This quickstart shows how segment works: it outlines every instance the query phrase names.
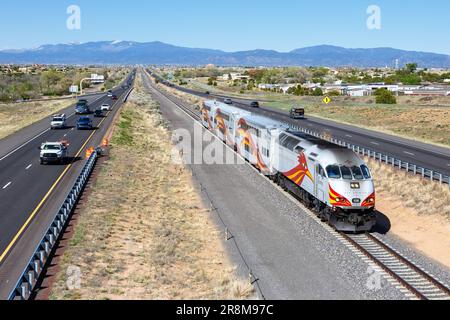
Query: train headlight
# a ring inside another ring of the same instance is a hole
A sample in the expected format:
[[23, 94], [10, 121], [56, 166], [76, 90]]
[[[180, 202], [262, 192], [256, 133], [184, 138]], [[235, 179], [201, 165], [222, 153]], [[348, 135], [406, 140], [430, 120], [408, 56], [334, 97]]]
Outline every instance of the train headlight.
[[375, 193], [374, 193], [367, 198], [366, 199], [363, 203], [362, 206], [366, 207], [370, 207], [375, 205], [375, 201], [376, 201], [375, 197]]
[[351, 188], [354, 189], [360, 189], [360, 183], [358, 182], [352, 182], [351, 184]]

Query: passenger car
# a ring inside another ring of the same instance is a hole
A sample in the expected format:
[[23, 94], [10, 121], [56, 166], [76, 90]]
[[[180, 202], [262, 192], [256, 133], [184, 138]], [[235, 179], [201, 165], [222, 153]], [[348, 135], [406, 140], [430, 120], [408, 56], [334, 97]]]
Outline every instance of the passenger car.
[[93, 127], [92, 121], [90, 117], [80, 117], [77, 123], [77, 130], [90, 129], [94, 128]]
[[54, 115], [51, 122], [51, 128], [52, 130], [57, 129], [62, 129], [66, 127], [66, 118], [65, 114], [61, 114], [57, 115]]

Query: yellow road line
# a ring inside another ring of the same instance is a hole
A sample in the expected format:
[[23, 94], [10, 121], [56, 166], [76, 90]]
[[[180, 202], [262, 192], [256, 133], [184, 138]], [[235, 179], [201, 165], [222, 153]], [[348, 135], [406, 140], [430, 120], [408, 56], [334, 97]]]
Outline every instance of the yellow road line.
[[[20, 229], [6, 248], [0, 257], [0, 263], [4, 262], [3, 261], [22, 234], [36, 215], [50, 195], [54, 190], [58, 184], [72, 166], [73, 164], [73, 160], [72, 163], [68, 165], [49, 190], [44, 197], [33, 211], [22, 227]], [[75, 158], [79, 156], [85, 147], [92, 138], [96, 131], [93, 131], [91, 134], [79, 150], [75, 157]], [[106, 117], [99, 123], [98, 128], [105, 121]], [[107, 115], [110, 113], [108, 111]]]

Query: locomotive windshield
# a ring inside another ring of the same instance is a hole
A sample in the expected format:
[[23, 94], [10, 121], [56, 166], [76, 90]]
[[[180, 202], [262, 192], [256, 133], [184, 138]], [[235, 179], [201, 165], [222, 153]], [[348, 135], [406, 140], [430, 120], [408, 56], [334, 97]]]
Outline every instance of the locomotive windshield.
[[362, 172], [363, 174], [365, 179], [371, 179], [371, 176], [370, 171], [367, 166], [363, 165], [361, 166]]
[[339, 167], [334, 165], [332, 165], [327, 167], [327, 174], [330, 179], [340, 179], [341, 177], [341, 175]]
[[353, 166], [351, 169], [354, 179], [359, 180], [360, 180], [364, 179], [361, 168], [357, 166]]
[[340, 179], [351, 180], [355, 179], [356, 180], [371, 179], [370, 171], [367, 166], [363, 165], [361, 167], [357, 166], [354, 166], [350, 168], [346, 166], [331, 165], [326, 168], [328, 177], [331, 179]]
[[352, 173], [350, 169], [351, 168], [349, 168], [345, 166], [341, 166], [340, 169], [341, 169], [342, 177], [343, 179], [348, 180], [352, 180], [353, 178]]

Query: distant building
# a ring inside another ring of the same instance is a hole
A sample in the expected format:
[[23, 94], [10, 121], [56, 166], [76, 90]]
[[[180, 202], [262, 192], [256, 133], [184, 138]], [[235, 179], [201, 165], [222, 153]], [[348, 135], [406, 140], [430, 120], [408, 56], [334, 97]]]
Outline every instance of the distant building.
[[222, 79], [224, 81], [233, 80], [231, 81], [240, 80], [246, 79], [246, 80], [250, 79], [250, 76], [246, 75], [244, 75], [241, 73], [226, 73], [228, 74], [223, 74]]

